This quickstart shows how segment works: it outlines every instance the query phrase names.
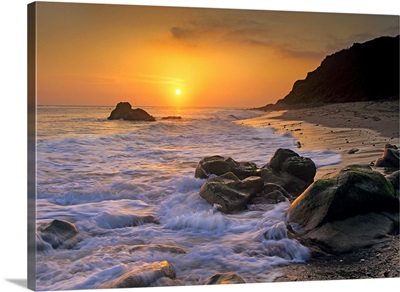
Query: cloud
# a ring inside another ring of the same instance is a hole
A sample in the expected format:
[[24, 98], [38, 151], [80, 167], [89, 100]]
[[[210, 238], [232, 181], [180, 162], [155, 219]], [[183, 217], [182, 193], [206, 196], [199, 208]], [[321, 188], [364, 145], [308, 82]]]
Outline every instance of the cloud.
[[227, 44], [245, 46], [252, 48], [262, 48], [271, 49], [286, 56], [306, 58], [320, 58], [324, 53], [317, 49], [311, 50], [305, 48], [305, 46], [296, 46], [295, 44], [300, 42], [300, 40], [292, 37], [292, 41], [290, 44], [283, 36], [279, 36], [269, 25], [260, 21], [229, 17], [223, 18], [217, 18], [205, 17], [205, 18], [193, 20], [170, 28], [170, 35], [177, 41], [193, 46], [199, 46], [206, 43], [225, 45]]

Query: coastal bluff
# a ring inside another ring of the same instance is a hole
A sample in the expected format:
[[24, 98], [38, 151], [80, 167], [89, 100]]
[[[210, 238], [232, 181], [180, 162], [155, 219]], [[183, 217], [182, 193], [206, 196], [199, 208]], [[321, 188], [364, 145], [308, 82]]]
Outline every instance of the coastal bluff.
[[291, 91], [283, 98], [279, 100], [274, 104], [273, 103], [257, 109], [266, 111], [284, 109], [315, 106], [323, 104], [368, 101], [375, 101], [399, 98], [399, 36], [395, 37], [384, 36], [362, 43], [355, 43], [350, 48], [344, 49], [326, 57], [317, 69], [308, 73], [304, 80], [298, 80], [294, 83]]

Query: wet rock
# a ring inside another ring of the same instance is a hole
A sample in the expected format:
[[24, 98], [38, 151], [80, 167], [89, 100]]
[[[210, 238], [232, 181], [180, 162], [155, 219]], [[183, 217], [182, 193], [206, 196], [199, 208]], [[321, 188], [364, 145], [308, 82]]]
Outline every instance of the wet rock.
[[163, 117], [160, 119], [165, 120], [180, 120], [183, 118], [180, 116], [165, 116], [167, 117]]
[[219, 176], [229, 172], [231, 172], [236, 175], [239, 179], [243, 179], [251, 176], [255, 176], [259, 175], [256, 164], [252, 162], [238, 162], [229, 157], [227, 158], [217, 155], [203, 158], [198, 164], [195, 170], [195, 178], [208, 178], [212, 174]]
[[302, 157], [292, 150], [279, 148], [270, 160], [269, 165], [272, 169], [278, 172], [284, 172], [288, 173], [297, 178], [307, 183], [312, 183], [314, 179], [316, 172], [316, 167], [314, 163], [310, 158]]
[[353, 154], [359, 151], [359, 149], [355, 148], [350, 149], [347, 153], [349, 154]]
[[254, 195], [251, 199], [249, 203], [250, 204], [263, 204], [267, 205], [272, 204], [276, 204], [281, 202], [286, 201], [290, 198], [290, 194], [282, 187], [279, 185], [271, 183], [268, 183], [263, 186], [262, 190]]
[[215, 274], [207, 281], [206, 281], [205, 285], [224, 284], [237, 284], [246, 283], [244, 279], [239, 275], [236, 273], [230, 272], [226, 272], [228, 273], [221, 273]]
[[391, 174], [386, 176], [386, 179], [391, 183], [394, 188], [396, 193], [396, 197], [399, 198], [399, 194], [400, 182], [399, 178], [400, 176], [400, 170], [397, 170]]
[[38, 244], [37, 248], [40, 250], [46, 249], [46, 243], [50, 244], [53, 249], [60, 248], [72, 248], [81, 240], [78, 236], [78, 230], [75, 225], [67, 221], [55, 219], [49, 223], [40, 225], [37, 232], [41, 239], [42, 240], [38, 240]]
[[236, 213], [244, 210], [246, 207], [251, 197], [262, 189], [264, 184], [262, 178], [255, 176], [251, 176], [241, 181], [233, 172], [229, 172], [224, 175], [212, 178], [207, 180], [200, 189], [200, 196], [205, 199], [208, 203], [212, 205], [216, 204], [218, 210], [224, 213]]
[[368, 247], [373, 245], [391, 240], [391, 235], [398, 224], [390, 218], [384, 215], [376, 213], [370, 213], [351, 217], [345, 220], [335, 221], [329, 222], [318, 228], [314, 229], [307, 234], [307, 238], [321, 246], [323, 250], [336, 254], [341, 253], [346, 253], [354, 251], [364, 247]]
[[395, 195], [395, 191], [392, 185], [383, 175], [367, 166], [352, 165], [345, 168], [335, 174], [315, 182], [291, 204], [287, 211], [287, 221], [300, 227], [299, 234], [319, 244], [331, 252], [348, 252], [356, 248], [368, 246], [385, 239], [385, 234], [392, 232], [397, 223], [391, 216], [384, 215], [384, 212], [399, 213], [399, 201]]
[[290, 194], [291, 199], [295, 198], [303, 192], [310, 184], [310, 183], [304, 181], [288, 173], [271, 169], [269, 166], [265, 166], [260, 172], [262, 178], [265, 184], [269, 184], [269, 183], [281, 186], [286, 192]]
[[382, 157], [377, 159], [375, 162], [375, 166], [380, 167], [395, 168], [399, 168], [400, 163], [400, 151], [397, 146], [389, 144], [386, 144], [384, 147]]
[[144, 287], [148, 287], [154, 285], [158, 281], [165, 277], [167, 278], [174, 279], [176, 278], [176, 273], [175, 269], [172, 264], [167, 261], [161, 261], [148, 264], [134, 270], [123, 275], [116, 279], [110, 281], [97, 288], [103, 289], [112, 288], [123, 288]]
[[129, 252], [143, 251], [150, 252], [166, 252], [176, 254], [186, 254], [185, 250], [179, 247], [175, 246], [160, 244], [151, 244], [143, 245], [145, 244], [141, 245], [136, 245], [129, 248]]
[[136, 109], [132, 109], [131, 103], [127, 102], [119, 102], [114, 110], [113, 110], [108, 118], [110, 120], [116, 120], [123, 119], [121, 120], [140, 121], [155, 121], [155, 118], [142, 109], [138, 108]]

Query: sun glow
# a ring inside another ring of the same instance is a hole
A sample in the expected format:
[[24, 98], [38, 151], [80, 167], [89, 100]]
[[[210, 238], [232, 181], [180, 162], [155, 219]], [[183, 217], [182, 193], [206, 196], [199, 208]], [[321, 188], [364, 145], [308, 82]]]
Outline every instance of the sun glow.
[[177, 94], [175, 95], [180, 95], [181, 94], [181, 90], [180, 89], [176, 89], [175, 93]]

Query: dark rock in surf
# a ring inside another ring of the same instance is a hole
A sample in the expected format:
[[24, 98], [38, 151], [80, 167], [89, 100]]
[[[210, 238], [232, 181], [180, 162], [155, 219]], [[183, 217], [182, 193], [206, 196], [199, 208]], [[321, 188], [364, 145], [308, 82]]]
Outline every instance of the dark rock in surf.
[[198, 164], [195, 170], [195, 177], [200, 178], [208, 178], [212, 174], [219, 176], [229, 172], [231, 172], [236, 175], [239, 179], [243, 179], [252, 176], [259, 176], [258, 169], [256, 164], [252, 162], [238, 162], [234, 160], [230, 157], [227, 158], [217, 155], [214, 156], [206, 157], [201, 160]]
[[231, 172], [224, 174], [224, 175], [208, 179], [203, 185], [200, 190], [200, 196], [205, 199], [208, 203], [212, 205], [216, 204], [219, 211], [230, 214], [240, 212], [246, 209], [247, 205], [254, 194], [262, 190], [264, 184], [261, 178], [256, 176], [249, 177], [241, 181], [236, 175]]
[[[38, 236], [45, 242], [51, 245], [53, 249], [60, 248], [72, 248], [81, 240], [78, 236], [78, 230], [75, 225], [67, 221], [60, 220], [56, 219], [49, 223], [39, 226], [38, 231]], [[44, 247], [42, 242], [38, 247]]]
[[163, 278], [176, 279], [176, 273], [175, 269], [172, 264], [167, 261], [161, 261], [148, 264], [138, 268], [123, 275], [118, 278], [105, 283], [98, 288], [102, 289], [113, 288], [124, 288], [143, 287], [147, 287], [152, 286]]
[[316, 172], [316, 167], [313, 161], [309, 158], [303, 157], [298, 154], [292, 150], [279, 148], [275, 153], [271, 159], [269, 165], [273, 170], [286, 172], [307, 183], [312, 183], [314, 179]]
[[228, 273], [221, 273], [215, 274], [207, 281], [206, 281], [205, 285], [224, 284], [239, 284], [246, 283], [244, 279], [239, 275], [236, 273], [230, 272], [226, 272]]
[[160, 252], [176, 254], [186, 254], [185, 250], [179, 247], [175, 246], [160, 244], [149, 244], [143, 245], [145, 244], [141, 245], [136, 245], [132, 246], [127, 250], [130, 252], [142, 251], [154, 253], [155, 252]]
[[263, 187], [261, 191], [255, 194], [251, 199], [249, 203], [249, 204], [256, 205], [267, 205], [276, 204], [284, 201], [288, 201], [290, 198], [290, 194], [282, 187], [276, 184], [270, 183], [266, 183]]
[[315, 182], [291, 204], [287, 211], [287, 218], [289, 226], [293, 223], [300, 227], [298, 234], [316, 244], [324, 250], [329, 252], [336, 253], [350, 252], [358, 248], [369, 246], [389, 239], [389, 235], [397, 230], [398, 224], [399, 201], [392, 185], [383, 175], [367, 166], [352, 165], [345, 168], [335, 174]]
[[397, 146], [389, 144], [386, 144], [384, 147], [382, 157], [377, 159], [375, 162], [375, 166], [380, 167], [395, 168], [399, 168], [400, 162], [400, 151]]
[[118, 119], [133, 121], [155, 121], [155, 118], [142, 109], [138, 108], [136, 109], [132, 109], [131, 103], [127, 102], [120, 102], [120, 104], [119, 102], [114, 110], [113, 110], [108, 118], [110, 120], [120, 120]]
[[316, 172], [316, 167], [314, 162], [310, 158], [302, 157], [292, 150], [279, 148], [274, 154], [269, 163], [260, 170], [260, 174], [266, 184], [270, 183], [278, 185], [284, 188], [292, 197], [296, 197], [300, 194], [313, 182]]
[[168, 117], [163, 117], [160, 119], [165, 120], [180, 120], [183, 118], [180, 116], [166, 116]]

